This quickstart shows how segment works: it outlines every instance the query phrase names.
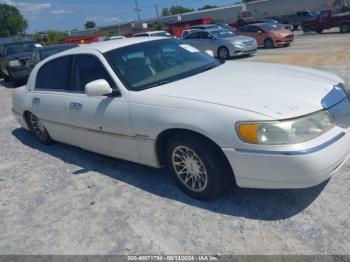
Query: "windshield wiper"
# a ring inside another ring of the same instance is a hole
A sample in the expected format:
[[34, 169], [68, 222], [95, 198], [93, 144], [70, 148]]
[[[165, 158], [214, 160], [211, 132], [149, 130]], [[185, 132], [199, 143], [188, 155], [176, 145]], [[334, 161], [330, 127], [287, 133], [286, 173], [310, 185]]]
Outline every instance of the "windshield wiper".
[[171, 82], [173, 82], [168, 80], [166, 81], [162, 81], [151, 85], [145, 86], [145, 89], [153, 88], [154, 87], [159, 86], [170, 83]]

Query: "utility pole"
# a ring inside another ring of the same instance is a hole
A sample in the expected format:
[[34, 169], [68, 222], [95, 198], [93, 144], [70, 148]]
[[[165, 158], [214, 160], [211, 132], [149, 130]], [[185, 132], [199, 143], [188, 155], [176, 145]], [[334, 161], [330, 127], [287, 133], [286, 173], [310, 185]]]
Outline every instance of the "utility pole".
[[140, 13], [141, 9], [140, 11], [138, 4], [138, 0], [135, 0], [135, 7], [136, 5], [135, 11], [137, 12], [138, 20], [138, 29], [140, 32], [141, 28], [141, 22]]
[[159, 18], [158, 5], [156, 4], [155, 6], [157, 18], [157, 19], [159, 23]]

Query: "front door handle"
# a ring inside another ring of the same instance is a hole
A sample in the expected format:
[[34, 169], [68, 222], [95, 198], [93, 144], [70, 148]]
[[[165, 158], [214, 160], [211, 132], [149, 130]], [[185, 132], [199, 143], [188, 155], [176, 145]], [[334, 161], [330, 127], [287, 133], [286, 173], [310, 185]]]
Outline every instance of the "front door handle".
[[34, 99], [33, 97], [32, 104], [36, 104], [36, 105], [40, 103], [40, 98], [36, 97]]
[[70, 106], [69, 106], [71, 110], [73, 110], [80, 111], [82, 108], [82, 104], [74, 102], [70, 103]]

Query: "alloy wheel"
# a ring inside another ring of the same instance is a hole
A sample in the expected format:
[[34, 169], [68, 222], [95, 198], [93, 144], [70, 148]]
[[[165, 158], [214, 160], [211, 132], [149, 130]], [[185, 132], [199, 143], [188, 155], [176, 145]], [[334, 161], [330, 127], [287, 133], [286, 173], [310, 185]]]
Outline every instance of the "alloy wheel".
[[229, 55], [229, 50], [228, 52], [227, 48], [222, 47], [221, 49], [220, 47], [219, 53], [219, 57], [224, 60], [228, 59]]
[[40, 139], [44, 141], [47, 140], [47, 133], [45, 128], [41, 120], [38, 118], [33, 114], [31, 114], [30, 119], [32, 128], [34, 132], [38, 137]]
[[185, 146], [178, 146], [173, 150], [172, 155], [172, 161], [173, 167], [177, 176], [183, 185], [184, 185], [190, 190], [196, 192], [201, 192], [205, 190], [207, 186], [208, 182], [208, 178], [206, 169], [202, 161], [198, 155], [191, 149]]

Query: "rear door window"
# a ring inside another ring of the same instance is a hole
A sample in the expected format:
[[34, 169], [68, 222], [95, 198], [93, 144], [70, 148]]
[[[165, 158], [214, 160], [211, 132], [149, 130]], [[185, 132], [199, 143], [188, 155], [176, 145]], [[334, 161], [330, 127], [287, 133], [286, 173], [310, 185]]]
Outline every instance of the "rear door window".
[[35, 89], [42, 90], [65, 91], [70, 91], [71, 89], [70, 84], [71, 70], [72, 56], [65, 56], [63, 57], [57, 58], [50, 61], [45, 64], [39, 69], [36, 80], [36, 85]]

